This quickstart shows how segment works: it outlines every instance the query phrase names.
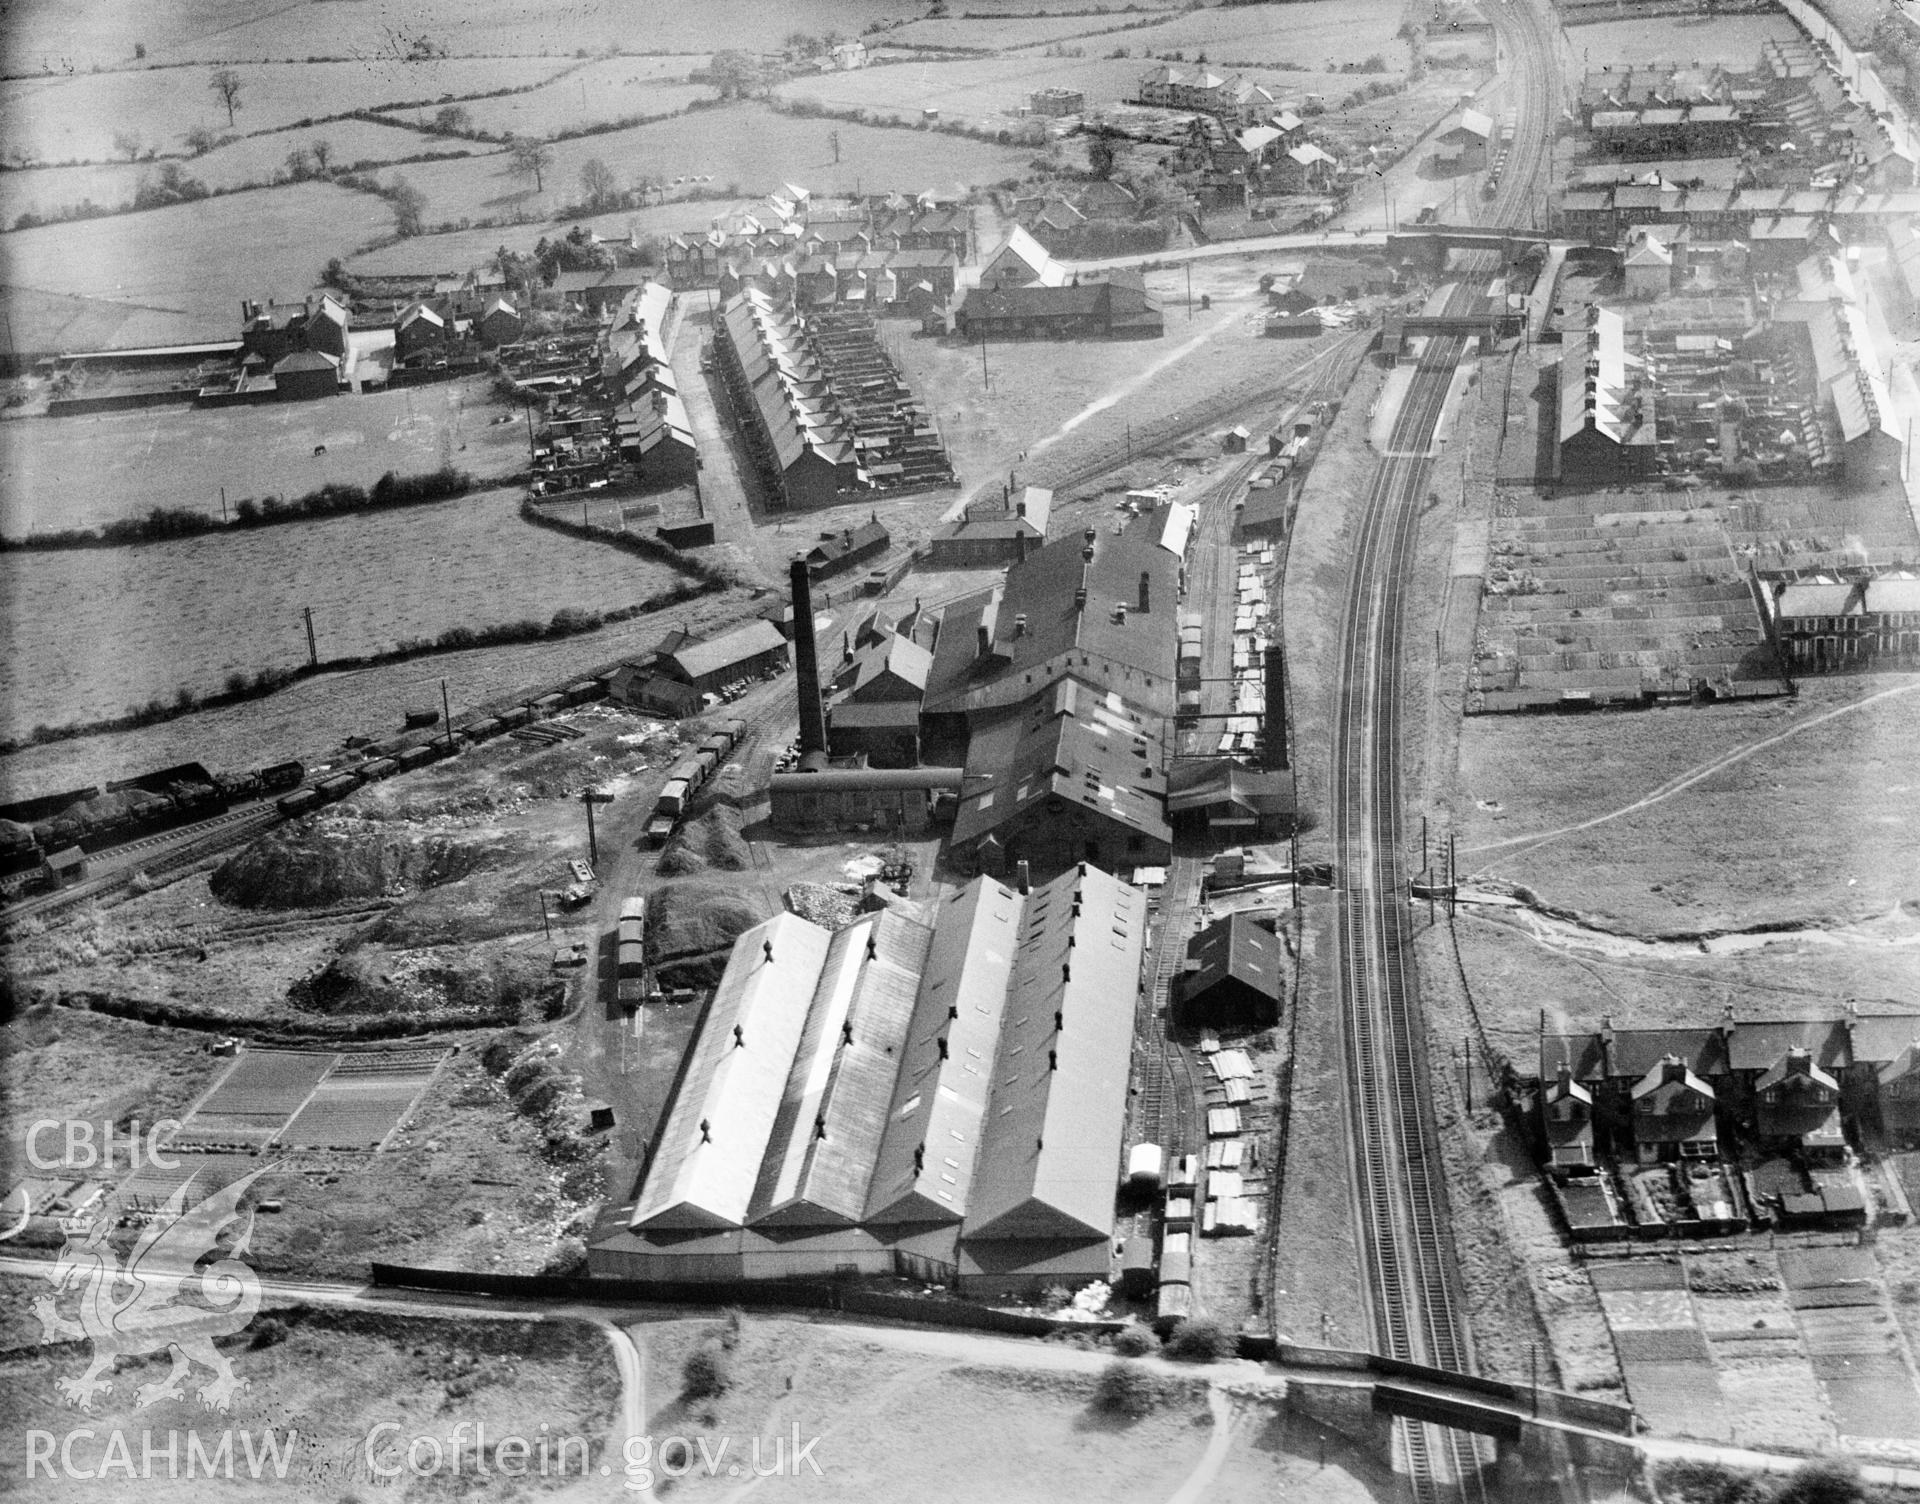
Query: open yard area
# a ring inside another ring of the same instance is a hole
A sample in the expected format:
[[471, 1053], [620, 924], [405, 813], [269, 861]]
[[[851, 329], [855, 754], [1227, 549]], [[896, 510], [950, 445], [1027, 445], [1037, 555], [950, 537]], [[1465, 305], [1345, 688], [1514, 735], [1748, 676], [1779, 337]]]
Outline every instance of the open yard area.
[[1920, 921], [1920, 881], [1912, 857], [1920, 845], [1920, 789], [1912, 750], [1920, 736], [1920, 682], [1911, 675], [1803, 679], [1798, 697], [1752, 705], [1582, 716], [1471, 718], [1462, 731], [1458, 821], [1462, 872], [1529, 886], [1547, 903], [1579, 911], [1601, 925], [1649, 935], [1693, 934], [1777, 923], [1828, 927], [1859, 923], [1903, 909], [1910, 923]]
[[492, 400], [486, 382], [477, 378], [311, 401], [276, 403], [208, 411], [180, 405], [88, 416], [26, 418], [0, 422], [0, 533], [11, 539], [37, 532], [96, 527], [116, 519], [143, 516], [157, 504], [220, 516], [223, 488], [231, 505], [244, 497], [295, 497], [329, 483], [373, 485], [387, 470], [410, 476], [451, 464], [482, 480], [523, 468], [526, 456], [525, 420]]
[[1804, 40], [1805, 35], [1784, 12], [1706, 17], [1642, 15], [1630, 19], [1569, 28], [1566, 34], [1582, 66], [1598, 69], [1608, 65], [1666, 62], [1703, 66], [1718, 64], [1739, 69], [1756, 67], [1762, 45], [1767, 39]]
[[[9, 708], [4, 734], [18, 736], [36, 725], [97, 718], [173, 694], [178, 687], [217, 690], [230, 675], [301, 662], [307, 652], [300, 609], [311, 606], [322, 657], [369, 653], [459, 625], [481, 626], [530, 618], [544, 622], [566, 605], [594, 610], [627, 605], [673, 586], [676, 578], [662, 565], [532, 527], [520, 519], [514, 495], [491, 491], [444, 503], [134, 548], [17, 555], [9, 565], [13, 621], [1, 690]], [[420, 664], [413, 677], [439, 671]]]
[[[313, 288], [328, 259], [391, 231], [393, 212], [382, 199], [325, 184], [304, 183], [133, 214], [47, 226], [0, 236], [0, 280], [11, 298], [15, 288], [136, 305], [149, 316], [138, 324], [142, 344], [232, 337], [242, 295], [297, 297]], [[28, 308], [15, 313], [14, 343], [23, 348], [59, 348], [64, 341], [28, 324], [37, 314]]]

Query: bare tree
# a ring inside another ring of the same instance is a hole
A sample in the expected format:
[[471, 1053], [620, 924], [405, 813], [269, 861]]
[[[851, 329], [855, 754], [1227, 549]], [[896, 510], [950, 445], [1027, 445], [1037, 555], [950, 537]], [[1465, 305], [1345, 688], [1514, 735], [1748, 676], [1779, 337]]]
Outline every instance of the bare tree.
[[317, 171], [324, 175], [328, 171], [332, 148], [329, 140], [322, 138], [311, 142], [310, 150]]
[[240, 104], [242, 81], [240, 75], [232, 68], [223, 68], [215, 71], [209, 78], [209, 88], [224, 105], [228, 113], [230, 127], [234, 122], [235, 113]]
[[587, 206], [597, 209], [613, 202], [618, 196], [617, 180], [613, 171], [604, 161], [596, 157], [588, 159], [580, 169], [580, 182]]
[[537, 192], [544, 192], [543, 171], [552, 164], [552, 153], [544, 143], [531, 138], [514, 138], [509, 144], [508, 148], [512, 170], [517, 176], [534, 178]]
[[130, 162], [136, 159], [143, 146], [142, 140], [138, 133], [130, 130], [123, 130], [113, 134], [113, 146], [116, 153], [123, 156]]

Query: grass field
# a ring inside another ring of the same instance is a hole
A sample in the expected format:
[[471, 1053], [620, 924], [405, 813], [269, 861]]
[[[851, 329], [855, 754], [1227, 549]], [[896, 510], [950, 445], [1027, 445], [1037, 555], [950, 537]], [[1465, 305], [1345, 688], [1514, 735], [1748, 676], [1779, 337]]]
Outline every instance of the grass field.
[[561, 607], [605, 608], [631, 603], [670, 586], [674, 578], [663, 566], [529, 526], [518, 518], [514, 497], [496, 490], [448, 503], [131, 549], [18, 555], [8, 562], [12, 624], [0, 689], [8, 704], [4, 735], [17, 736], [36, 724], [91, 719], [154, 699], [170, 700], [178, 686], [217, 690], [230, 673], [295, 665], [307, 654], [300, 608], [312, 607], [322, 657], [367, 653], [453, 627], [535, 618], [545, 623]]
[[174, 406], [89, 417], [29, 418], [0, 422], [0, 533], [13, 539], [31, 532], [93, 527], [118, 518], [143, 515], [158, 503], [220, 515], [221, 488], [233, 503], [246, 496], [297, 496], [330, 482], [371, 485], [388, 470], [411, 475], [450, 463], [483, 479], [520, 469], [527, 459], [525, 422], [493, 423], [510, 410], [491, 400], [486, 380], [468, 380], [307, 402], [277, 403], [213, 411]]
[[[11, 287], [137, 304], [160, 317], [142, 320], [141, 337], [151, 341], [217, 338], [232, 333], [242, 295], [297, 297], [313, 287], [328, 258], [391, 231], [393, 216], [385, 200], [328, 185], [305, 183], [135, 214], [44, 227], [0, 236], [0, 281]], [[25, 332], [15, 331], [18, 344], [41, 349]]]
[[[1912, 856], [1920, 844], [1920, 779], [1912, 751], [1920, 737], [1920, 687], [1823, 721], [1821, 717], [1887, 689], [1920, 684], [1912, 675], [1803, 679], [1797, 698], [1736, 707], [1583, 717], [1477, 717], [1466, 722], [1461, 739], [1460, 858], [1463, 870], [1527, 884], [1547, 900], [1641, 933], [1691, 933], [1767, 922], [1860, 920], [1920, 899]], [[1788, 732], [1794, 733], [1637, 812], [1530, 847], [1521, 837], [1545, 834], [1621, 808], [1731, 752]]]
[[1645, 16], [1626, 21], [1608, 22], [1571, 28], [1566, 34], [1584, 66], [1596, 69], [1609, 65], [1666, 62], [1699, 65], [1719, 64], [1742, 69], [1756, 67], [1765, 40], [1804, 40], [1805, 36], [1785, 13], [1724, 15], [1710, 18]]
[[[229, 126], [224, 106], [207, 85], [215, 66], [19, 79], [0, 84], [0, 118], [7, 121], [6, 155], [49, 163], [113, 158], [115, 133], [128, 130], [163, 150], [180, 151], [184, 134], [198, 125], [224, 133], [255, 132], [359, 108], [533, 84], [556, 75], [566, 63], [554, 58], [486, 58], [407, 63], [375, 55], [357, 61], [249, 63], [235, 67], [243, 83], [233, 124]], [[339, 55], [340, 46], [314, 46], [309, 51]], [[201, 56], [222, 56], [217, 46]]]
[[[530, 92], [466, 103], [474, 130], [546, 137], [562, 129], [645, 114], [654, 115], [680, 110], [694, 99], [713, 96], [712, 87], [687, 83], [688, 73], [709, 61], [704, 54], [661, 56], [623, 56], [599, 59], [578, 65], [546, 85]], [[396, 118], [429, 121], [439, 106], [398, 112]]]
[[1056, 85], [1084, 90], [1090, 109], [1132, 96], [1139, 75], [1149, 66], [1146, 62], [1095, 58], [1053, 58], [1030, 54], [981, 59], [903, 62], [864, 70], [797, 79], [782, 85], [781, 92], [788, 97], [810, 99], [834, 109], [863, 109], [915, 120], [922, 108], [938, 108], [945, 117], [1007, 126], [1030, 92]]
[[[1088, 38], [1153, 19], [1151, 12], [1128, 14], [1123, 10], [1107, 15], [1014, 16], [986, 23], [979, 20], [950, 17], [916, 20], [886, 32], [883, 40], [887, 46], [944, 47], [1003, 50], [1073, 40], [1093, 51], [1097, 50]], [[1128, 41], [1127, 34], [1114, 39], [1116, 44]], [[1151, 28], [1143, 28], [1138, 35], [1151, 35]], [[970, 3], [962, 8], [969, 11], [975, 9]]]
[[[545, 214], [580, 197], [579, 169], [590, 157], [605, 161], [624, 184], [643, 173], [658, 178], [709, 175], [717, 189], [736, 183], [745, 195], [763, 194], [790, 180], [822, 194], [961, 187], [992, 182], [1023, 170], [1032, 153], [955, 137], [779, 115], [757, 104], [687, 115], [623, 131], [555, 143], [543, 193], [513, 173], [505, 153], [403, 169], [405, 177], [428, 196], [427, 218], [435, 222], [464, 215], [513, 213]], [[842, 161], [835, 166], [828, 136], [838, 131]], [[697, 224], [716, 210], [692, 215]]]
[[1258, 64], [1301, 71], [1334, 71], [1344, 63], [1358, 63], [1378, 52], [1392, 73], [1403, 73], [1411, 60], [1407, 44], [1394, 36], [1405, 16], [1402, 7], [1389, 4], [1351, 5], [1342, 0], [1302, 0], [1298, 3], [1205, 9], [1189, 12], [1167, 23], [1119, 38], [1132, 46], [1148, 45], [1157, 57], [1183, 50], [1191, 61], [1200, 52], [1214, 65]]

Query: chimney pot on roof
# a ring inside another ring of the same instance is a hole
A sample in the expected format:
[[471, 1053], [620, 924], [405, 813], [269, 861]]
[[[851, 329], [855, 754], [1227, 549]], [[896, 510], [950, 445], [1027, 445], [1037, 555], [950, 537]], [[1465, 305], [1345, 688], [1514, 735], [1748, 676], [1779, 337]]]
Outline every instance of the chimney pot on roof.
[[765, 939], [763, 943], [764, 960], [770, 964], [774, 958], [774, 952], [772, 943], [770, 939]]
[[990, 649], [991, 641], [990, 629], [984, 624], [977, 626], [977, 644], [976, 657], [983, 657], [987, 655]]
[[1149, 571], [1142, 571], [1139, 578], [1139, 594], [1138, 609], [1142, 614], [1150, 612], [1150, 592], [1151, 576]]
[[1026, 613], [1019, 613], [1015, 615], [1014, 628], [1014, 635], [1016, 639], [1024, 638], [1026, 634], [1028, 621]]
[[703, 1118], [699, 1125], [702, 1143], [711, 1143], [711, 1130], [710, 1119]]
[[947, 1036], [943, 1034], [937, 1037], [938, 1059], [945, 1060], [949, 1059], [949, 1044]]
[[1070, 962], [1063, 962], [1062, 967], [1062, 982], [1066, 983], [1071, 981], [1071, 969]]

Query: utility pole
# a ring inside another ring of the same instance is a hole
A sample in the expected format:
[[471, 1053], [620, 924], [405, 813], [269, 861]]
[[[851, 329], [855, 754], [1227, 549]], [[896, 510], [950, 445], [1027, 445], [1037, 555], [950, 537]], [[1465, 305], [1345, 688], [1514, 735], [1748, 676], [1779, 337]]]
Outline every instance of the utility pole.
[[1447, 877], [1448, 878], [1449, 914], [1450, 921], [1454, 917], [1457, 906], [1457, 872], [1456, 868], [1457, 848], [1457, 834], [1450, 832], [1449, 836]]
[[588, 786], [578, 795], [586, 810], [587, 824], [589, 839], [590, 864], [597, 869], [597, 839], [593, 811], [594, 805], [612, 802], [613, 796]]
[[317, 647], [311, 607], [303, 607], [302, 611], [309, 647], [310, 668], [318, 669]]
[[1190, 321], [1192, 314], [1191, 259], [1185, 262], [1187, 314]]
[[984, 324], [981, 333], [981, 349], [983, 380], [983, 384], [989, 393], [991, 389], [990, 378], [988, 371], [987, 348], [987, 337]]
[[548, 891], [542, 887], [539, 892], [543, 921], [543, 927], [547, 941], [551, 943], [551, 933], [550, 916], [548, 906]]
[[[226, 487], [220, 486], [223, 525], [228, 522], [228, 513]], [[1911, 440], [1911, 420], [1909, 426], [1909, 444]]]
[[447, 747], [450, 755], [454, 750], [453, 731], [451, 721], [446, 679], [443, 677], [440, 682], [441, 693], [443, 704], [443, 725], [446, 735]]
[[530, 464], [536, 462], [535, 441], [535, 427], [532, 413], [531, 398], [523, 398], [523, 406], [526, 414]]
[[1465, 1099], [1466, 1111], [1471, 1114], [1473, 1101], [1472, 1092], [1471, 1037], [1470, 1032], [1463, 1036], [1463, 1066], [1465, 1074]]

